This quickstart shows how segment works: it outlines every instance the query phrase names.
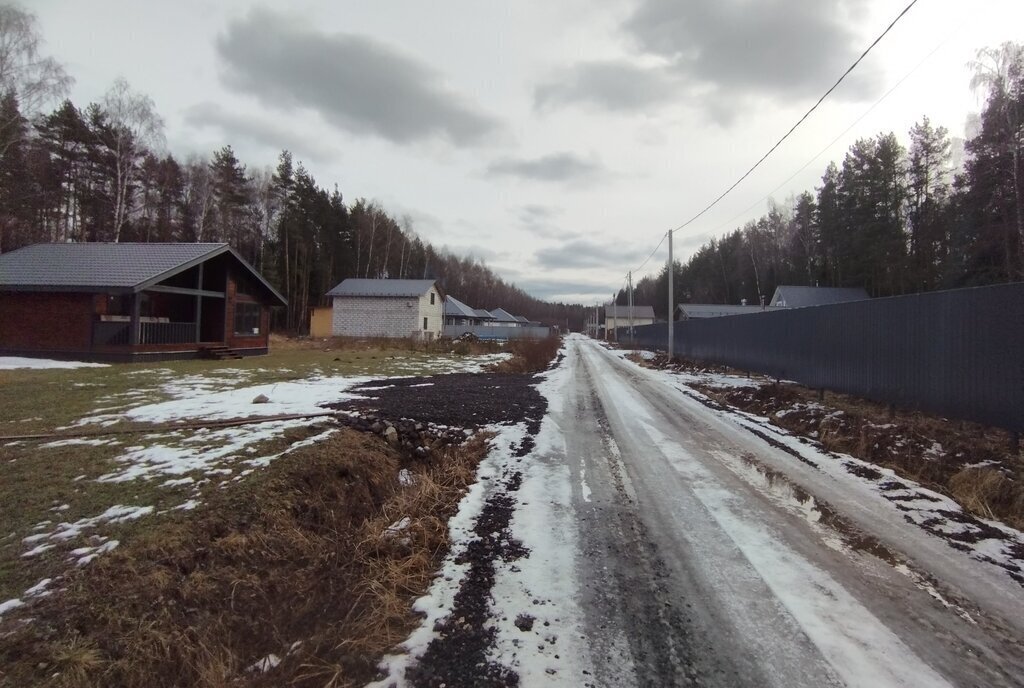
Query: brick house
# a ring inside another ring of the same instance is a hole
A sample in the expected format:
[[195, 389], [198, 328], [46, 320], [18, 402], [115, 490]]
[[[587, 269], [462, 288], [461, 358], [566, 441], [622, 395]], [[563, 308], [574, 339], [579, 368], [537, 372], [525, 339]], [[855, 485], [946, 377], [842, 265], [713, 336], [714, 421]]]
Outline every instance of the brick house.
[[380, 279], [353, 279], [344, 280], [326, 294], [332, 298], [332, 333], [336, 336], [435, 339], [443, 335], [445, 294], [434, 280]]
[[217, 356], [259, 355], [268, 352], [270, 307], [287, 303], [232, 247], [222, 243], [69, 243], [32, 245], [0, 256], [0, 353], [42, 357], [116, 361], [160, 360]]

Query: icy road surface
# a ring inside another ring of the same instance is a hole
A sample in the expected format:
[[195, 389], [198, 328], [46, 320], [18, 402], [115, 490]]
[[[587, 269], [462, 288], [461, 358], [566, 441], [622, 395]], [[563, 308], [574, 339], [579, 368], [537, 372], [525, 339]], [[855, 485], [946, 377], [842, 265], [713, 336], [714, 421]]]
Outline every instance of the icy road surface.
[[[725, 413], [705, 407], [661, 372], [642, 369], [591, 341], [571, 337], [563, 365], [567, 367], [560, 408], [553, 404], [551, 415], [565, 436], [564, 456], [570, 468], [579, 532], [577, 574], [594, 683], [601, 685], [866, 686], [1024, 685], [1024, 588], [996, 568], [974, 561], [906, 520], [895, 506], [851, 482], [817, 471], [744, 429]], [[840, 531], [823, 522], [822, 512], [844, 526]]]
[[[495, 449], [481, 465], [479, 477], [451, 524], [452, 552], [430, 592], [416, 605], [426, 616], [420, 629], [383, 666], [390, 675], [374, 685], [506, 685], [484, 679], [471, 663], [462, 676], [436, 675], [433, 682], [411, 681], [406, 671], [438, 636], [436, 623], [451, 615], [467, 566], [459, 561], [484, 502], [500, 492], [501, 476], [521, 478], [521, 487], [503, 493], [516, 501], [507, 536], [524, 545], [528, 555], [496, 562], [485, 631], [491, 638], [487, 660], [508, 669], [522, 686], [808, 686], [919, 687], [1024, 685], [1024, 588], [1004, 566], [1009, 561], [993, 548], [988, 562], [974, 548], [959, 549], [906, 516], [908, 507], [842, 467], [841, 460], [772, 430], [752, 417], [717, 407], [686, 385], [686, 378], [640, 367], [586, 337], [567, 337], [562, 361], [537, 386], [549, 404], [531, 453], [518, 459], [513, 451], [525, 437], [524, 425], [496, 426]], [[921, 488], [902, 480], [909, 495]], [[1006, 529], [1016, 543], [1022, 534]]]

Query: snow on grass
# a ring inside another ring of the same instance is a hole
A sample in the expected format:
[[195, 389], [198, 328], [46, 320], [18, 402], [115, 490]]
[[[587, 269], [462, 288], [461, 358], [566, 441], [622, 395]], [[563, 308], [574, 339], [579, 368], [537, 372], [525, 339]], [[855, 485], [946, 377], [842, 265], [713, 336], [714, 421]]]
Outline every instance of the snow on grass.
[[58, 544], [76, 539], [82, 535], [85, 531], [107, 523], [115, 524], [137, 519], [150, 514], [155, 510], [153, 506], [129, 506], [117, 505], [109, 508], [97, 516], [80, 519], [72, 523], [66, 522], [60, 522], [51, 532], [33, 534], [22, 539], [23, 544], [32, 544], [46, 540], [42, 543], [23, 553], [22, 557], [33, 557], [54, 547]]
[[91, 547], [83, 547], [72, 550], [71, 555], [77, 559], [76, 566], [85, 566], [99, 556], [112, 550], [119, 546], [119, 541], [115, 540], [109, 540], [97, 546]]
[[21, 599], [15, 598], [4, 602], [0, 602], [0, 619], [6, 613], [24, 605], [25, 603]]
[[[272, 383], [219, 391], [207, 391], [159, 403], [140, 406], [127, 411], [123, 414], [128, 420], [161, 423], [196, 419], [217, 420], [291, 414], [314, 413], [323, 412], [322, 404], [354, 398], [358, 396], [344, 391], [374, 378], [367, 377], [319, 377], [305, 380]], [[266, 403], [254, 404], [253, 400], [261, 394], [270, 400]]]
[[72, 361], [63, 361], [22, 357], [15, 357], [8, 356], [4, 357], [0, 357], [0, 370], [25, 369], [66, 369], [83, 368], [110, 367], [106, 364]]

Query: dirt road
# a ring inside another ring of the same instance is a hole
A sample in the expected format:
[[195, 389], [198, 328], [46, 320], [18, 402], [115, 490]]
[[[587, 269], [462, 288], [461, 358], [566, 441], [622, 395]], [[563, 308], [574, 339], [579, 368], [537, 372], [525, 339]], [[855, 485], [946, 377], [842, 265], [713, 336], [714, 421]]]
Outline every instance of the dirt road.
[[711, 408], [668, 381], [663, 373], [641, 369], [592, 341], [577, 337], [568, 339], [560, 403], [551, 403], [551, 419], [564, 436], [564, 451], [557, 445], [541, 459], [550, 464], [567, 463], [572, 490], [571, 507], [576, 530], [576, 571], [582, 631], [593, 672], [588, 682], [599, 685], [806, 686], [845, 685], [879, 686], [1024, 685], [1024, 588], [996, 568], [973, 560], [906, 520], [893, 503], [828, 474], [752, 433], [725, 412]]

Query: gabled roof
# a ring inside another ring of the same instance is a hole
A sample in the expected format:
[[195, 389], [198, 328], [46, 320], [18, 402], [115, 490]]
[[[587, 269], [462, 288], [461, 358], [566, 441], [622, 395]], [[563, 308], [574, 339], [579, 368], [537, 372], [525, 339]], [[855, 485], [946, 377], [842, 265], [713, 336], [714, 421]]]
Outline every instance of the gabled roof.
[[349, 278], [344, 280], [328, 292], [327, 296], [359, 296], [382, 297], [419, 297], [428, 292], [431, 287], [437, 287], [438, 291], [444, 296], [443, 291], [436, 284], [436, 280], [382, 279]]
[[445, 316], [459, 317], [477, 319], [476, 311], [460, 301], [448, 295], [445, 299], [445, 307], [444, 312]]
[[477, 318], [484, 319], [493, 320], [494, 316], [488, 311], [484, 309], [474, 309], [474, 312]]
[[498, 308], [490, 311], [493, 318], [498, 322], [519, 322], [515, 316], [501, 308]]
[[758, 305], [705, 304], [687, 304], [678, 304], [677, 311], [689, 318], [707, 318], [746, 314], [777, 310], [773, 307], [762, 307]]
[[791, 308], [825, 305], [854, 301], [865, 300], [870, 298], [865, 289], [861, 288], [843, 288], [796, 286], [778, 286], [770, 302], [771, 306]]
[[524, 316], [514, 316], [517, 321], [521, 323], [528, 324], [530, 321]]
[[36, 244], [0, 255], [0, 290], [35, 291], [77, 291], [110, 290], [128, 292], [139, 292], [221, 254], [228, 253], [244, 267], [273, 298], [285, 306], [288, 302], [250, 265], [226, 243], [88, 243]]
[[[605, 318], [610, 317], [619, 320], [628, 320], [630, 317], [630, 307], [626, 305], [605, 304]], [[646, 305], [633, 305], [632, 311], [634, 319], [655, 319], [655, 314], [652, 306]]]

